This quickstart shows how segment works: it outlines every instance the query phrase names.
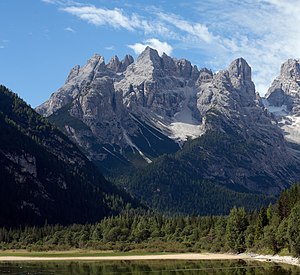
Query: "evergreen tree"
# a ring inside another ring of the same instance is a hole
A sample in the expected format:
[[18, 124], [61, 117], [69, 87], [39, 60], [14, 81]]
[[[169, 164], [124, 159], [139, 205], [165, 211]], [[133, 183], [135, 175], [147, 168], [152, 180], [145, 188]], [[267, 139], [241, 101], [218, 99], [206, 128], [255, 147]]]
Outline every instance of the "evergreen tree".
[[290, 215], [288, 219], [288, 225], [287, 234], [291, 251], [294, 256], [299, 257], [300, 255], [300, 202], [298, 202], [294, 208], [292, 210]]
[[264, 227], [268, 224], [267, 211], [268, 210], [264, 207], [262, 207], [258, 216], [258, 218], [256, 224], [254, 238], [254, 240], [257, 244], [263, 237]]
[[238, 208], [234, 207], [230, 212], [227, 222], [226, 233], [226, 238], [228, 247], [232, 250], [239, 253], [244, 252], [246, 248], [245, 241], [245, 233], [247, 226], [247, 220], [246, 213], [244, 208]]

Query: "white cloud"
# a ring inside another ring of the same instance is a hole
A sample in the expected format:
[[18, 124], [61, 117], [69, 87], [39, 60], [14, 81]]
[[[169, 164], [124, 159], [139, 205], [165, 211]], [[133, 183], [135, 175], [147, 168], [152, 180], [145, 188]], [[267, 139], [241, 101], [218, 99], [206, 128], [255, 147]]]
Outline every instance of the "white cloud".
[[97, 8], [94, 6], [71, 6], [69, 7], [62, 8], [62, 10], [78, 17], [83, 20], [87, 22], [98, 26], [103, 25], [110, 25], [116, 28], [122, 28], [133, 31], [138, 25], [139, 27], [139, 22], [138, 17], [134, 15], [130, 17], [126, 16], [121, 9], [107, 9]]
[[[242, 56], [248, 61], [252, 68], [253, 76], [257, 91], [264, 95], [274, 78], [278, 75], [281, 64], [289, 58], [300, 58], [300, 27], [300, 1], [288, 0], [283, 1], [279, 0], [258, 0], [254, 1], [220, 0], [218, 2], [212, 1], [201, 2], [197, 5], [200, 18], [209, 26], [209, 32], [213, 35], [213, 39], [209, 48], [205, 48], [200, 44], [205, 51], [207, 63], [212, 66], [214, 70], [224, 69], [233, 59]], [[185, 44], [193, 45], [192, 42], [196, 35], [186, 40]], [[197, 48], [199, 44], [194, 44]]]
[[52, 4], [56, 1], [54, 0], [41, 0], [42, 2]]
[[66, 6], [77, 5], [81, 6], [82, 4], [72, 0], [40, 0], [43, 2], [47, 4], [50, 4], [62, 6]]
[[115, 50], [115, 46], [111, 45], [112, 46], [108, 46], [103, 49], [107, 50], [111, 50], [109, 51], [114, 50]]
[[69, 27], [64, 28], [65, 31], [73, 33], [77, 33], [76, 32], [73, 28]]
[[57, 0], [40, 0], [43, 2], [49, 4], [58, 4], [61, 2]]
[[170, 30], [165, 23], [160, 20], [151, 19], [147, 19], [135, 13], [127, 14], [121, 9], [117, 8], [111, 9], [99, 8], [92, 5], [83, 5], [74, 1], [73, 5], [63, 4], [57, 4], [62, 7], [59, 9], [78, 17], [84, 21], [97, 26], [102, 26], [106, 25], [111, 26], [117, 29], [124, 29], [130, 31], [137, 31], [142, 30], [144, 34], [148, 35], [154, 33], [157, 35], [166, 36], [164, 35], [170, 36], [172, 32]]
[[164, 21], [169, 23], [177, 28], [177, 29], [182, 31], [199, 38], [200, 39], [207, 43], [211, 43], [214, 38], [214, 34], [210, 33], [206, 25], [198, 23], [192, 23], [182, 19], [179, 17], [173, 14], [168, 14], [161, 12], [158, 13], [158, 14], [160, 18]]
[[143, 43], [136, 43], [132, 45], [128, 45], [129, 48], [133, 49], [133, 50], [137, 55], [143, 52], [147, 46], [148, 46], [157, 50], [160, 56], [164, 53], [165, 53], [170, 56], [173, 50], [172, 46], [170, 45], [166, 42], [161, 42], [160, 40], [153, 38], [145, 40]]

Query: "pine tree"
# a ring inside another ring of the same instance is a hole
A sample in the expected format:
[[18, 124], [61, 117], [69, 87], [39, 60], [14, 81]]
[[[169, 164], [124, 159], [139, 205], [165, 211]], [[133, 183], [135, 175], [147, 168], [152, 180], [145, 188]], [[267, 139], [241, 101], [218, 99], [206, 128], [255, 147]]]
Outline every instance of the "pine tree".
[[232, 250], [239, 253], [244, 252], [246, 248], [245, 241], [245, 231], [247, 227], [248, 222], [247, 221], [246, 213], [244, 208], [238, 208], [234, 207], [230, 212], [230, 214], [227, 221], [226, 234], [226, 238], [228, 247]]
[[300, 203], [298, 203], [292, 210], [290, 215], [288, 219], [288, 225], [287, 234], [291, 251], [294, 256], [299, 257], [300, 255]]
[[258, 218], [256, 224], [254, 238], [254, 242], [257, 243], [263, 238], [264, 227], [267, 225], [268, 225], [267, 210], [265, 207], [262, 207], [258, 216]]

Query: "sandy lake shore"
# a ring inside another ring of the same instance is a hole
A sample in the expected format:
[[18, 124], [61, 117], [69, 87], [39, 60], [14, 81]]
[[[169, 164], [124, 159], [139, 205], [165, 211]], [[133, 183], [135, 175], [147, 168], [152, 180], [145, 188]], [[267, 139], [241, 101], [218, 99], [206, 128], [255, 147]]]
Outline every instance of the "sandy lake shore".
[[269, 255], [247, 254], [229, 254], [207, 253], [182, 253], [178, 254], [172, 254], [150, 255], [141, 255], [107, 256], [96, 256], [56, 257], [49, 257], [45, 256], [41, 257], [37, 256], [36, 257], [26, 256], [0, 256], [0, 261], [65, 261], [122, 261], [141, 260], [139, 261], [148, 260], [240, 260], [238, 259], [247, 260], [252, 260], [272, 262], [288, 264], [296, 265], [300, 266], [299, 259], [288, 256]]
[[127, 260], [231, 260], [246, 259], [250, 259], [251, 257], [245, 254], [236, 255], [234, 254], [225, 254], [203, 253], [182, 253], [178, 254], [172, 254], [150, 255], [131, 255], [125, 256], [127, 255], [121, 256], [93, 256], [59, 257], [41, 257], [19, 256], [0, 256], [0, 261], [59, 261], [74, 260], [101, 261], [110, 260], [108, 261], [116, 260], [120, 261]]

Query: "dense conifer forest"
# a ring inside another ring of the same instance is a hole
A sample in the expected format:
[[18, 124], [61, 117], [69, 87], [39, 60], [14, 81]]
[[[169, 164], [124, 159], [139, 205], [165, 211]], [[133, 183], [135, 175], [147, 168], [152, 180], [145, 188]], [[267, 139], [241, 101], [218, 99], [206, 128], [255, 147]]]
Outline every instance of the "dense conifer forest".
[[123, 251], [140, 250], [155, 252], [184, 252], [188, 251], [197, 252], [203, 251], [218, 252], [234, 252], [238, 253], [245, 252], [278, 253], [291, 254], [295, 256], [300, 256], [300, 185], [294, 185], [288, 190], [282, 192], [276, 204], [263, 207], [258, 211], [246, 212], [244, 208], [233, 207], [228, 216], [167, 216], [149, 211], [129, 210], [120, 215], [105, 218], [95, 224], [87, 224], [83, 225], [75, 224], [70, 226], [52, 225], [46, 224], [42, 227], [4, 228], [0, 229], [0, 249], [24, 249], [40, 251], [49, 250], [64, 250], [77, 248], [88, 249]]
[[20, 98], [5, 87], [0, 84], [0, 207], [0, 226], [43, 225], [46, 219], [51, 224], [57, 223], [65, 225], [75, 223], [95, 222], [105, 216], [118, 214], [124, 209], [139, 206], [138, 202], [133, 201], [130, 196], [106, 180], [98, 170], [84, 155], [73, 142], [47, 120], [37, 113]]

